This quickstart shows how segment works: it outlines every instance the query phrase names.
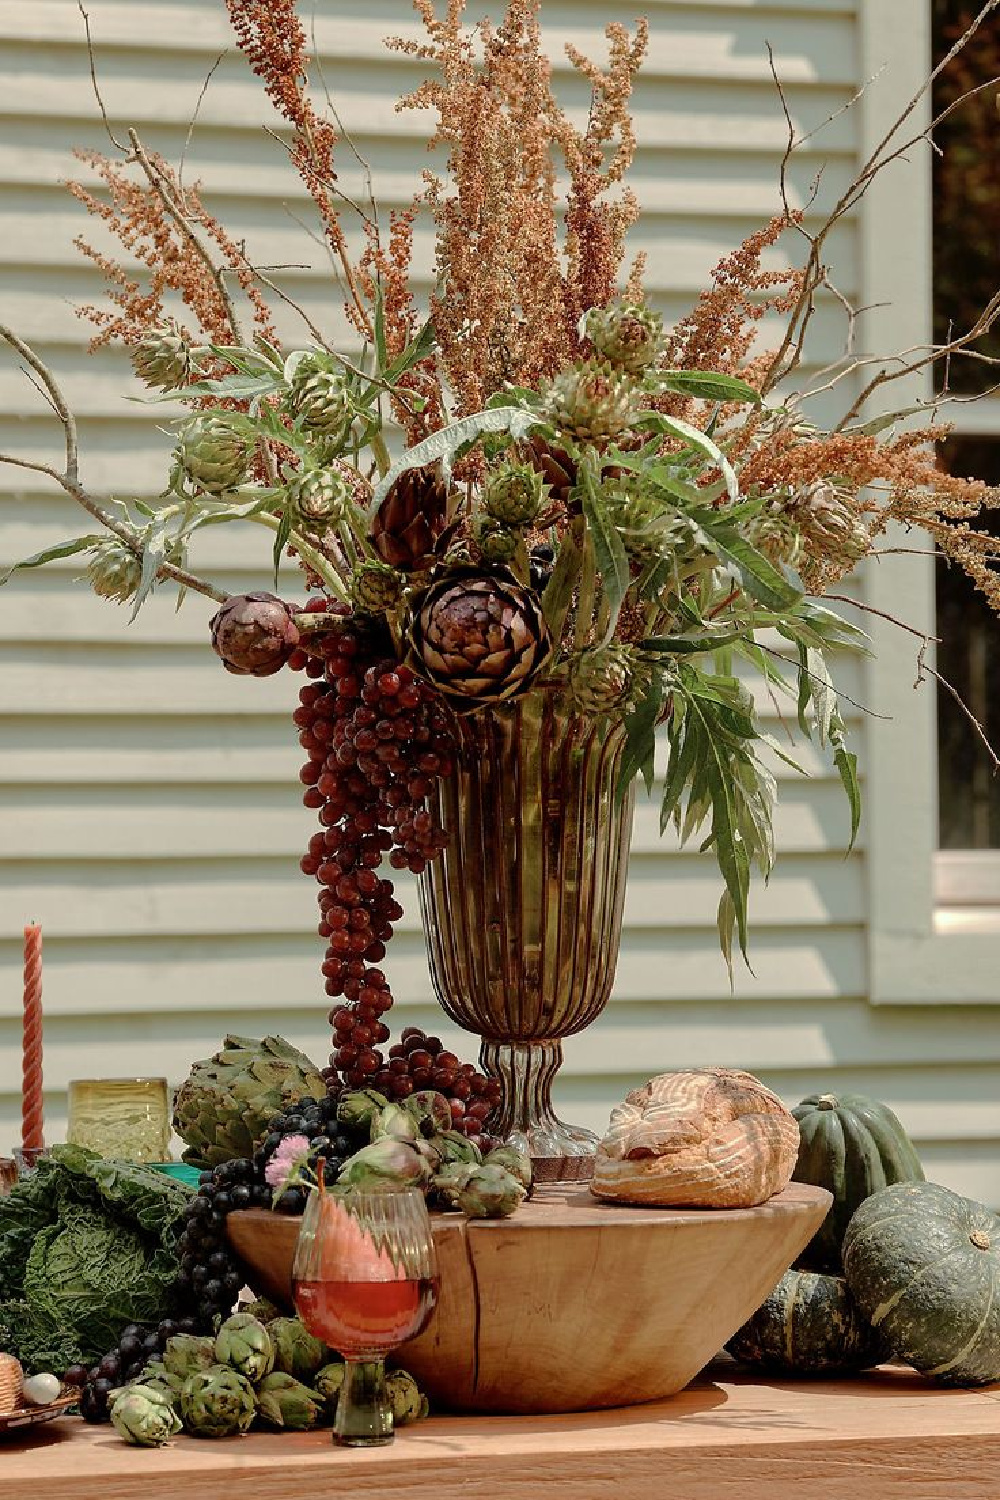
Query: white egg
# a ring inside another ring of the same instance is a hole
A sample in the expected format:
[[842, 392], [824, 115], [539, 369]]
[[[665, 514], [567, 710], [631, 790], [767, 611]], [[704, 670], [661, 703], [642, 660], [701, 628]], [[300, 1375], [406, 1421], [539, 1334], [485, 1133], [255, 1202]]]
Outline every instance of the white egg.
[[25, 1379], [22, 1393], [25, 1401], [38, 1406], [45, 1405], [57, 1399], [61, 1391], [61, 1384], [58, 1378], [50, 1373], [41, 1373]]

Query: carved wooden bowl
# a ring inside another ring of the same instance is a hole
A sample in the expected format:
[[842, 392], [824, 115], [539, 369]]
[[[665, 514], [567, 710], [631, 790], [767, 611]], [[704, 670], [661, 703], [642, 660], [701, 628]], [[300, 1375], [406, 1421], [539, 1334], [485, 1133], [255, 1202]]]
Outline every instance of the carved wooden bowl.
[[[761, 1303], [821, 1224], [832, 1198], [820, 1188], [794, 1183], [763, 1206], [736, 1210], [672, 1210], [603, 1204], [575, 1184], [546, 1184], [508, 1220], [468, 1221], [458, 1214], [433, 1216], [441, 1282], [438, 1309], [425, 1333], [399, 1350], [399, 1362], [413, 1373], [437, 1409], [499, 1413], [551, 1413], [623, 1405], [658, 1399], [681, 1390]], [[226, 1230], [255, 1290], [290, 1309], [291, 1270], [299, 1220], [261, 1210], [230, 1213]]]

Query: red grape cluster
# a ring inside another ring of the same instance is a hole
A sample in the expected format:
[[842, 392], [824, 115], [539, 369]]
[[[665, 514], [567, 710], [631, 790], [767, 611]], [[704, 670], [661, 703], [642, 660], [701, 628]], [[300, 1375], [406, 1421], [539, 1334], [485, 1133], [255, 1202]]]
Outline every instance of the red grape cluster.
[[[420, 1088], [435, 1088], [450, 1099], [455, 1125], [470, 1135], [482, 1135], [484, 1120], [499, 1099], [499, 1086], [443, 1049], [441, 1042], [409, 1027], [387, 1060], [380, 1048], [391, 1036], [383, 1017], [393, 1004], [389, 983], [377, 964], [384, 958], [393, 923], [402, 915], [391, 881], [377, 873], [387, 855], [390, 866], [420, 874], [445, 846], [448, 838], [426, 803], [436, 781], [453, 771], [454, 740], [448, 714], [436, 692], [386, 653], [388, 643], [366, 632], [363, 624], [346, 619], [341, 629], [323, 639], [324, 661], [296, 653], [289, 665], [304, 667], [313, 680], [303, 687], [294, 717], [308, 759], [300, 772], [306, 805], [317, 810], [322, 827], [312, 838], [300, 867], [321, 883], [319, 934], [328, 941], [323, 970], [328, 995], [345, 997], [330, 1013], [335, 1045], [326, 1075], [332, 1086], [373, 1087], [397, 1100]], [[324, 600], [313, 600], [307, 608], [348, 614]]]

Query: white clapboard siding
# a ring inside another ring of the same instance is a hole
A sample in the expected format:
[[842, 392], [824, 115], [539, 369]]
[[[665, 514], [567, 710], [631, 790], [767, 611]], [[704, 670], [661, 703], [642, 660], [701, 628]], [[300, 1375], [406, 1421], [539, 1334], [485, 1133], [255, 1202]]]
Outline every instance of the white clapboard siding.
[[[61, 1131], [70, 1077], [155, 1072], [180, 1081], [192, 1059], [212, 1052], [225, 1031], [281, 1032], [322, 1060], [328, 1045], [314, 889], [296, 867], [314, 823], [297, 798], [298, 749], [289, 718], [298, 685], [289, 677], [249, 682], [221, 673], [204, 640], [210, 605], [192, 596], [178, 618], [164, 596], [134, 622], [78, 585], [76, 559], [16, 577], [0, 597], [0, 1150], [15, 1137], [19, 1067], [20, 926], [31, 917], [45, 925], [46, 1081], [50, 1136]], [[910, 1126], [935, 1176], [996, 1200], [1000, 1012], [875, 1011], [866, 1000], [864, 834], [847, 857], [848, 812], [824, 752], [808, 746], [799, 755], [809, 780], [779, 764], [778, 867], [769, 887], [753, 894], [752, 973], [737, 966], [732, 990], [717, 948], [713, 919], [721, 883], [709, 857], [680, 851], [672, 834], [659, 839], [657, 804], [639, 798], [624, 942], [614, 998], [603, 1020], [568, 1044], [559, 1097], [564, 1112], [600, 1128], [614, 1099], [655, 1069], [717, 1062], [751, 1067], [791, 1101], [816, 1088], [856, 1089], [887, 1099]], [[786, 128], [767, 64], [768, 41], [799, 133], [835, 118], [791, 163], [789, 201], [804, 208], [819, 167], [822, 203], [837, 198], [857, 162], [859, 118], [841, 110], [860, 83], [855, 3], [843, 0], [653, 0], [651, 57], [636, 91], [638, 150], [633, 179], [646, 213], [631, 245], [649, 256], [648, 286], [669, 321], [684, 315], [717, 259], [773, 212]], [[86, 353], [88, 329], [72, 308], [100, 297], [99, 277], [71, 246], [79, 233], [103, 247], [107, 237], [59, 185], [68, 177], [96, 181], [70, 148], [103, 146], [76, 0], [0, 5], [0, 310], [57, 370], [81, 419], [84, 477], [100, 493], [149, 497], [162, 488], [172, 412], [125, 399], [141, 394], [119, 352]], [[225, 47], [187, 150], [187, 174], [258, 261], [295, 263], [276, 275], [322, 328], [341, 330], [340, 298], [314, 245], [284, 209], [310, 220], [310, 208], [277, 143], [259, 128], [277, 121], [232, 45], [221, 0], [89, 0], [102, 91], [115, 129], [135, 123], [151, 146], [177, 160], [207, 72]], [[384, 34], [416, 34], [408, 0], [318, 2], [315, 32], [326, 78], [388, 209], [407, 202], [425, 163], [426, 118], [394, 110], [395, 97], [420, 82], [421, 66], [382, 50]], [[86, 527], [82, 514], [37, 476], [0, 469], [0, 567]], [[0, 448], [42, 463], [59, 460], [60, 431], [13, 359], [0, 355]], [[582, 109], [585, 93], [561, 55], [566, 39], [599, 56], [604, 22], [634, 17], [625, 0], [543, 0], [543, 19], [564, 100]], [[470, 1051], [433, 1003], [411, 883], [402, 883], [406, 914], [388, 960], [402, 1021], [425, 1025]], [[272, 540], [265, 528], [207, 532], [193, 563], [232, 591], [264, 582]], [[835, 358], [843, 346], [844, 313], [830, 296], [818, 306], [805, 374]], [[827, 243], [842, 289], [861, 285], [857, 225], [846, 220]], [[426, 287], [434, 256], [430, 229], [417, 222], [416, 271]], [[843, 691], [863, 705], [864, 674], [844, 663]], [[865, 767], [862, 710], [845, 704], [849, 726]], [[354, 195], [364, 184], [346, 152], [340, 181]], [[275, 316], [283, 340], [305, 337], [283, 307]], [[758, 695], [772, 734], [783, 736], [776, 706]], [[784, 266], [790, 246], [768, 251], [767, 266]]]

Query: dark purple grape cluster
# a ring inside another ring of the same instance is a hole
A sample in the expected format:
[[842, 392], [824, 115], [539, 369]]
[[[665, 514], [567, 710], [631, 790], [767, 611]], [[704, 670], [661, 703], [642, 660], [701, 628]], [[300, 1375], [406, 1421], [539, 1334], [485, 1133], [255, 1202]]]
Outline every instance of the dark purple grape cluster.
[[[268, 1132], [254, 1158], [253, 1166], [257, 1177], [262, 1181], [268, 1163], [282, 1140], [292, 1136], [304, 1136], [310, 1147], [308, 1164], [315, 1174], [321, 1157], [324, 1162], [324, 1176], [327, 1183], [334, 1180], [347, 1159], [370, 1141], [368, 1128], [354, 1128], [337, 1120], [340, 1091], [336, 1089], [320, 1101], [305, 1096], [287, 1110], [274, 1116], [269, 1122]], [[306, 1190], [293, 1186], [284, 1191], [273, 1205], [277, 1211], [289, 1214], [300, 1214], [305, 1210]]]
[[73, 1365], [63, 1373], [64, 1383], [79, 1388], [79, 1411], [85, 1421], [92, 1423], [107, 1422], [110, 1417], [110, 1398], [112, 1393], [128, 1381], [136, 1378], [148, 1362], [161, 1356], [170, 1337], [179, 1333], [194, 1333], [199, 1331], [197, 1318], [191, 1316], [165, 1320], [153, 1329], [130, 1323], [123, 1329], [117, 1345], [92, 1367]]

